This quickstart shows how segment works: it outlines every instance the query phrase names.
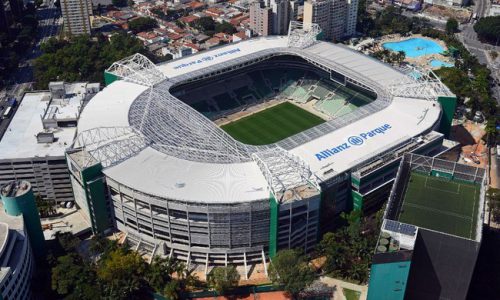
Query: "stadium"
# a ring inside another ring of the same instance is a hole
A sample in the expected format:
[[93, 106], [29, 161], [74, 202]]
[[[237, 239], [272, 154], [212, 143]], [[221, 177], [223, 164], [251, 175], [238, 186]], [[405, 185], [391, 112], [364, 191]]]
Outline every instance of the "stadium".
[[315, 40], [319, 28], [304, 29], [294, 23], [288, 36], [261, 37], [215, 48], [156, 66], [140, 54], [114, 63], [105, 73], [107, 86], [85, 106], [78, 124], [78, 134], [67, 156], [76, 202], [87, 214], [95, 233], [111, 227], [125, 233], [127, 242], [144, 253], [168, 255], [186, 261], [189, 266], [202, 266], [207, 271], [210, 266], [232, 264], [245, 266], [264, 263], [280, 249], [299, 248], [309, 251], [316, 245], [323, 227], [340, 212], [352, 209], [371, 210], [387, 198], [401, 158], [407, 152], [434, 155], [443, 150], [442, 142], [450, 126], [456, 98], [434, 75], [411, 68], [398, 70], [344, 46]]

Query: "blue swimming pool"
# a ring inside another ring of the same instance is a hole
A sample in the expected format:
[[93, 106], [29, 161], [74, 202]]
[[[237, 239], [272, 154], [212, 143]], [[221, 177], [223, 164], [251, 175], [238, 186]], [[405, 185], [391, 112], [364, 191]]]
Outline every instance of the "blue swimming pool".
[[439, 44], [431, 40], [422, 38], [413, 38], [398, 42], [388, 42], [382, 44], [383, 48], [396, 52], [400, 51], [404, 51], [407, 57], [412, 57], [412, 58], [421, 56], [426, 55], [442, 53], [444, 50]]
[[433, 67], [454, 67], [454, 65], [450, 63], [445, 62], [438, 60], [431, 60], [430, 62], [430, 66]]

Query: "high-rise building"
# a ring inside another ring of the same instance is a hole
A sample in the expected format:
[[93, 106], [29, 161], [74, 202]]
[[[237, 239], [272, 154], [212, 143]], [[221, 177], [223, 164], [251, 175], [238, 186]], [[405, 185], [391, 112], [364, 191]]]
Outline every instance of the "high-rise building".
[[304, 3], [304, 14], [303, 21], [305, 26], [314, 23], [318, 24], [322, 30], [323, 38], [326, 40], [339, 40], [345, 37], [352, 36], [355, 32], [358, 0], [309, 0]]
[[347, 18], [346, 23], [345, 36], [351, 36], [355, 34], [356, 32], [357, 17], [358, 11], [358, 0], [347, 0]]
[[288, 33], [288, 28], [290, 21], [291, 9], [289, 0], [266, 0], [266, 6], [271, 8], [272, 12], [272, 33], [276, 35], [284, 35]]
[[284, 35], [288, 33], [288, 28], [291, 18], [291, 8], [289, 0], [267, 0], [263, 1], [257, 1], [250, 4], [250, 26], [256, 33], [263, 36], [272, 35]]
[[271, 8], [265, 6], [264, 2], [257, 1], [250, 4], [250, 26], [253, 31], [259, 35], [263, 36], [267, 36], [272, 34], [272, 28], [273, 30], [272, 21], [272, 12]]
[[72, 35], [91, 34], [90, 18], [89, 18], [92, 14], [92, 2], [89, 0], [61, 0], [61, 9], [63, 17], [64, 23], [64, 30], [70, 35]]

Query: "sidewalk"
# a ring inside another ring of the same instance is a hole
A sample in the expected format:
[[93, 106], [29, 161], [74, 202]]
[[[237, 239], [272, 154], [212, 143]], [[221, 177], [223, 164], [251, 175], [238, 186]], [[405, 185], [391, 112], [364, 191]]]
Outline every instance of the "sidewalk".
[[336, 288], [335, 290], [333, 299], [337, 300], [343, 300], [347, 299], [344, 296], [343, 292], [343, 288], [345, 288], [356, 291], [359, 291], [361, 294], [359, 299], [362, 300], [366, 300], [367, 298], [368, 285], [359, 285], [347, 282], [340, 280], [324, 276], [320, 278], [320, 281], [327, 284], [328, 286], [332, 286]]

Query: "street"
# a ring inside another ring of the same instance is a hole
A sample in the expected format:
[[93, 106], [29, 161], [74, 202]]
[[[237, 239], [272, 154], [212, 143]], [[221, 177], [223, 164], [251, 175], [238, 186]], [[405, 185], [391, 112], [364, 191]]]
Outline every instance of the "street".
[[[11, 85], [7, 86], [4, 90], [0, 91], [0, 99], [7, 97], [15, 97], [18, 101], [18, 105], [14, 107], [12, 115], [13, 116], [18, 108], [24, 92], [31, 89], [34, 78], [33, 77], [33, 62], [35, 58], [41, 55], [40, 44], [44, 42], [51, 37], [57, 35], [62, 25], [62, 19], [58, 10], [54, 5], [53, 0], [50, 0], [48, 7], [37, 9], [37, 18], [39, 21], [37, 32], [37, 36], [31, 49], [26, 52], [21, 58], [18, 69], [11, 77]], [[0, 139], [8, 127], [11, 118], [0, 120]]]
[[[480, 63], [487, 65], [495, 82], [495, 84], [491, 87], [493, 95], [496, 99], [498, 104], [500, 105], [500, 62], [492, 60], [488, 53], [489, 51], [494, 50], [500, 53], [500, 46], [496, 46], [483, 43], [477, 39], [478, 37], [473, 28], [475, 20], [471, 20], [471, 22], [460, 26], [460, 32], [456, 34], [457, 38], [463, 43], [470, 52], [476, 56]], [[489, 0], [476, 0], [474, 10], [478, 18], [484, 17], [488, 15], [489, 5]]]
[[62, 25], [62, 19], [58, 10], [54, 5], [53, 0], [50, 0], [47, 7], [37, 9], [37, 18], [39, 21], [37, 32], [37, 36], [32, 49], [28, 50], [25, 55], [21, 58], [18, 69], [12, 76], [11, 81], [13, 83], [4, 90], [0, 92], [0, 98], [7, 96], [15, 96], [19, 101], [23, 91], [30, 89], [33, 81], [33, 60], [41, 54], [40, 48], [40, 44], [44, 42], [51, 37], [57, 35]]

